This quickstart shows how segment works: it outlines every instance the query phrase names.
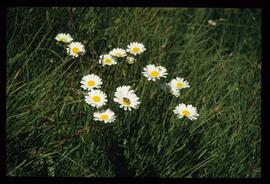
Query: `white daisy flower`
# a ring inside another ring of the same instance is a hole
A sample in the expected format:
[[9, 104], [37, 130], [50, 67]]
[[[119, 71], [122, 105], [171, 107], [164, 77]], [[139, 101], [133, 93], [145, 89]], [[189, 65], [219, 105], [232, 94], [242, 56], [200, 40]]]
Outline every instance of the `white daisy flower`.
[[108, 110], [96, 112], [93, 114], [95, 122], [96, 121], [102, 121], [106, 123], [109, 123], [114, 122], [116, 117], [114, 112], [109, 109], [106, 109]]
[[114, 101], [115, 102], [120, 104], [120, 108], [124, 108], [124, 110], [128, 110], [131, 111], [131, 108], [135, 108], [136, 109], [140, 103], [139, 100], [139, 99], [133, 90], [130, 89], [130, 86], [121, 86], [116, 89]]
[[85, 98], [86, 103], [87, 103], [92, 106], [95, 107], [99, 108], [100, 107], [106, 104], [107, 100], [107, 95], [105, 93], [100, 90], [91, 90]]
[[166, 78], [166, 75], [168, 75], [166, 68], [161, 66], [156, 66], [152, 64], [150, 64], [143, 68], [144, 71], [142, 72], [144, 76], [148, 78], [148, 80], [152, 80], [155, 81], [156, 79], [160, 79], [162, 77]]
[[168, 85], [170, 89], [171, 94], [172, 94], [177, 97], [181, 96], [180, 95], [180, 90], [185, 88], [189, 88], [190, 86], [189, 84], [184, 78], [176, 77], [176, 79], [172, 79], [168, 84]]
[[134, 64], [136, 60], [135, 58], [131, 57], [127, 57], [126, 60], [127, 63], [130, 64]]
[[144, 52], [146, 50], [145, 46], [141, 43], [135, 42], [130, 43], [127, 47], [129, 48], [126, 50], [126, 51], [134, 55], [140, 54]]
[[100, 88], [102, 84], [102, 79], [98, 76], [94, 74], [89, 74], [85, 76], [84, 76], [81, 81], [80, 84], [81, 82], [81, 87], [85, 90], [91, 90], [95, 88]]
[[212, 26], [216, 26], [217, 23], [216, 22], [212, 20], [208, 20], [208, 24]]
[[170, 93], [176, 97], [179, 97], [181, 93], [179, 92], [181, 91], [175, 88], [171, 88], [170, 86]]
[[68, 45], [67, 52], [68, 54], [74, 58], [80, 56], [78, 55], [82, 55], [85, 54], [85, 50], [84, 45], [83, 45], [79, 42], [72, 42]]
[[172, 79], [169, 84], [172, 89], [175, 88], [180, 90], [181, 89], [188, 88], [190, 87], [189, 82], [184, 79], [185, 78], [176, 77], [176, 79]]
[[99, 61], [100, 64], [102, 64], [102, 66], [108, 65], [112, 65], [117, 64], [117, 63], [114, 58], [110, 55], [108, 54], [104, 54], [106, 55], [101, 55]]
[[114, 48], [113, 50], [109, 52], [110, 55], [116, 57], [125, 57], [127, 55], [125, 50], [120, 48]]
[[61, 34], [58, 34], [55, 38], [57, 41], [65, 43], [71, 43], [69, 42], [73, 41], [73, 39], [70, 34], [63, 33], [59, 33]]
[[197, 112], [197, 111], [196, 107], [194, 107], [191, 105], [186, 105], [182, 103], [180, 104], [177, 106], [176, 106], [174, 110], [173, 109], [174, 114], [178, 115], [179, 118], [181, 118], [185, 116], [191, 120], [196, 120], [199, 115]]

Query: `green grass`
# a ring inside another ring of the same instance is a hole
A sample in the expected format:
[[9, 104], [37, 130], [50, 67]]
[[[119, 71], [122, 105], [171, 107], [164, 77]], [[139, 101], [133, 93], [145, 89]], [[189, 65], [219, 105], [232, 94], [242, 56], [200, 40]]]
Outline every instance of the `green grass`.
[[[6, 125], [6, 159], [8, 176], [86, 176], [103, 177], [126, 176], [185, 177], [190, 178], [205, 177], [210, 178], [231, 177], [261, 177], [261, 19], [261, 9], [255, 9], [151, 8], [108, 8], [9, 8], [8, 13], [7, 41], [6, 45], [7, 53], [6, 110], [7, 114]], [[90, 73], [98, 74], [103, 80], [102, 90], [108, 94], [109, 102], [105, 108], [111, 108], [117, 115], [117, 120], [110, 125], [94, 121], [92, 115], [96, 110], [85, 103], [83, 93], [79, 83], [82, 77]], [[97, 63], [98, 56], [116, 47], [125, 48], [132, 41], [143, 42], [147, 50], [139, 57], [139, 61], [134, 66], [121, 63], [111, 67], [103, 67]], [[116, 88], [121, 85], [130, 85], [140, 98], [141, 104], [137, 110], [126, 112], [111, 101]], [[68, 58], [63, 48], [55, 43], [54, 37], [61, 32], [70, 33], [75, 40], [85, 44], [86, 55], [75, 59]], [[159, 87], [177, 76], [183, 77], [190, 82], [191, 87], [182, 91], [180, 99], [168, 94]], [[141, 75], [142, 68], [151, 63], [161, 65], [167, 68], [169, 74], [167, 78], [154, 82], [149, 82]], [[200, 115], [196, 121], [190, 122], [184, 119], [178, 119], [172, 112], [175, 106], [182, 102], [196, 106]], [[206, 22], [210, 19], [219, 20], [216, 26], [211, 26]]]

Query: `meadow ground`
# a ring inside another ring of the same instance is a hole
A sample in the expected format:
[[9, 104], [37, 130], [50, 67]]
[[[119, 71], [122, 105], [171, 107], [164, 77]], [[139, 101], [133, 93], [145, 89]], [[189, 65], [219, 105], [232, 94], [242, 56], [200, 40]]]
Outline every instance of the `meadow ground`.
[[[204, 177], [212, 178], [227, 177], [261, 177], [261, 9], [255, 9], [147, 8], [80, 8], [8, 8], [6, 50], [7, 55], [6, 66], [7, 75], [6, 88], [6, 160], [8, 176], [86, 176], [103, 177], [128, 176], [183, 177], [191, 178]], [[109, 101], [106, 106], [112, 109], [117, 115], [117, 120], [109, 125], [93, 120], [93, 113], [97, 110], [85, 103], [80, 81], [83, 76], [90, 73], [98, 74], [103, 80], [102, 90], [107, 93]], [[138, 61], [131, 65], [122, 62], [110, 67], [102, 67], [98, 62], [98, 57], [116, 47], [125, 48], [132, 41], [142, 42], [147, 50], [138, 57]], [[140, 98], [141, 103], [138, 109], [128, 112], [121, 109], [112, 100], [116, 87], [129, 84]], [[75, 40], [84, 43], [86, 51], [85, 55], [71, 60], [61, 45], [56, 44], [55, 36], [61, 32], [70, 33]], [[192, 87], [183, 90], [179, 99], [163, 91], [162, 84], [178, 76], [187, 79]], [[159, 64], [167, 68], [169, 76], [153, 83], [142, 76], [142, 68], [149, 64]], [[197, 107], [199, 115], [197, 120], [178, 119], [172, 110], [180, 103], [191, 104]], [[207, 24], [210, 19], [216, 21], [216, 26]]]

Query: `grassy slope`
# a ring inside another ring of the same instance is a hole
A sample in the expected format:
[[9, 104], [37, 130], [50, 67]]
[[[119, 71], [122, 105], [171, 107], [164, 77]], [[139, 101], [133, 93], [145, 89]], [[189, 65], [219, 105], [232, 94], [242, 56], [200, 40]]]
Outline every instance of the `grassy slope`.
[[[104, 8], [13, 8], [8, 11], [7, 46], [7, 118], [6, 123], [7, 139], [6, 146], [8, 175], [86, 176], [149, 176], [172, 177], [260, 177], [261, 109], [261, 36], [261, 10], [235, 9], [206, 9]], [[131, 85], [136, 91], [142, 102], [140, 108], [129, 113], [125, 112], [114, 103], [106, 105], [118, 113], [117, 121], [108, 126], [92, 120], [93, 109], [86, 104], [78, 82], [88, 73], [100, 74], [104, 82], [102, 88], [108, 95], [111, 103], [116, 86]], [[125, 48], [130, 41], [139, 41], [146, 45], [147, 50], [140, 58], [138, 64], [132, 65], [121, 64], [104, 68], [97, 64], [98, 56], [115, 47]], [[73, 60], [68, 60], [63, 48], [55, 44], [54, 36], [60, 32], [69, 32], [75, 40], [83, 42], [86, 46], [87, 55]], [[200, 116], [198, 120], [183, 126], [183, 120], [176, 119], [171, 110], [180, 102], [192, 104], [198, 108]], [[191, 83], [191, 88], [184, 90], [179, 99], [165, 93], [159, 88], [161, 84], [177, 76], [185, 77]], [[142, 68], [150, 63], [159, 64], [166, 67], [170, 76], [155, 83], [149, 82], [141, 75]], [[207, 26], [207, 20], [225, 18], [215, 27]]]

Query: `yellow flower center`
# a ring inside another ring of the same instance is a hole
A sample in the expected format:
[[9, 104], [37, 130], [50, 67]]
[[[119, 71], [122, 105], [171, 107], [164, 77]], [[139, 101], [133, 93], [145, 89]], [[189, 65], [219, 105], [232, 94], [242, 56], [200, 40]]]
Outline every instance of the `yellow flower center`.
[[93, 96], [92, 99], [94, 102], [100, 102], [101, 100], [100, 96]]
[[108, 58], [103, 61], [107, 64], [108, 64], [112, 63], [112, 59]]
[[182, 113], [183, 116], [190, 116], [191, 114], [189, 110], [183, 110]]
[[176, 87], [180, 88], [185, 87], [185, 84], [182, 82], [177, 82], [176, 85]]
[[79, 50], [77, 47], [73, 47], [75, 48], [72, 48], [72, 52], [76, 54], [78, 54]]
[[157, 71], [153, 71], [149, 74], [153, 77], [158, 77], [160, 74], [161, 73]]
[[108, 120], [109, 118], [110, 117], [106, 114], [102, 114], [100, 117], [101, 120]]
[[62, 39], [61, 37], [59, 41], [62, 42], [66, 43], [67, 41], [67, 39], [63, 37]]
[[127, 106], [129, 106], [131, 103], [131, 101], [127, 98], [124, 97], [123, 100], [123, 104]]
[[134, 50], [132, 51], [136, 53], [140, 51], [141, 50], [137, 47], [135, 47], [131, 50]]
[[95, 85], [96, 83], [94, 81], [90, 80], [90, 82], [89, 80], [87, 84], [89, 84], [87, 85], [91, 87]]

